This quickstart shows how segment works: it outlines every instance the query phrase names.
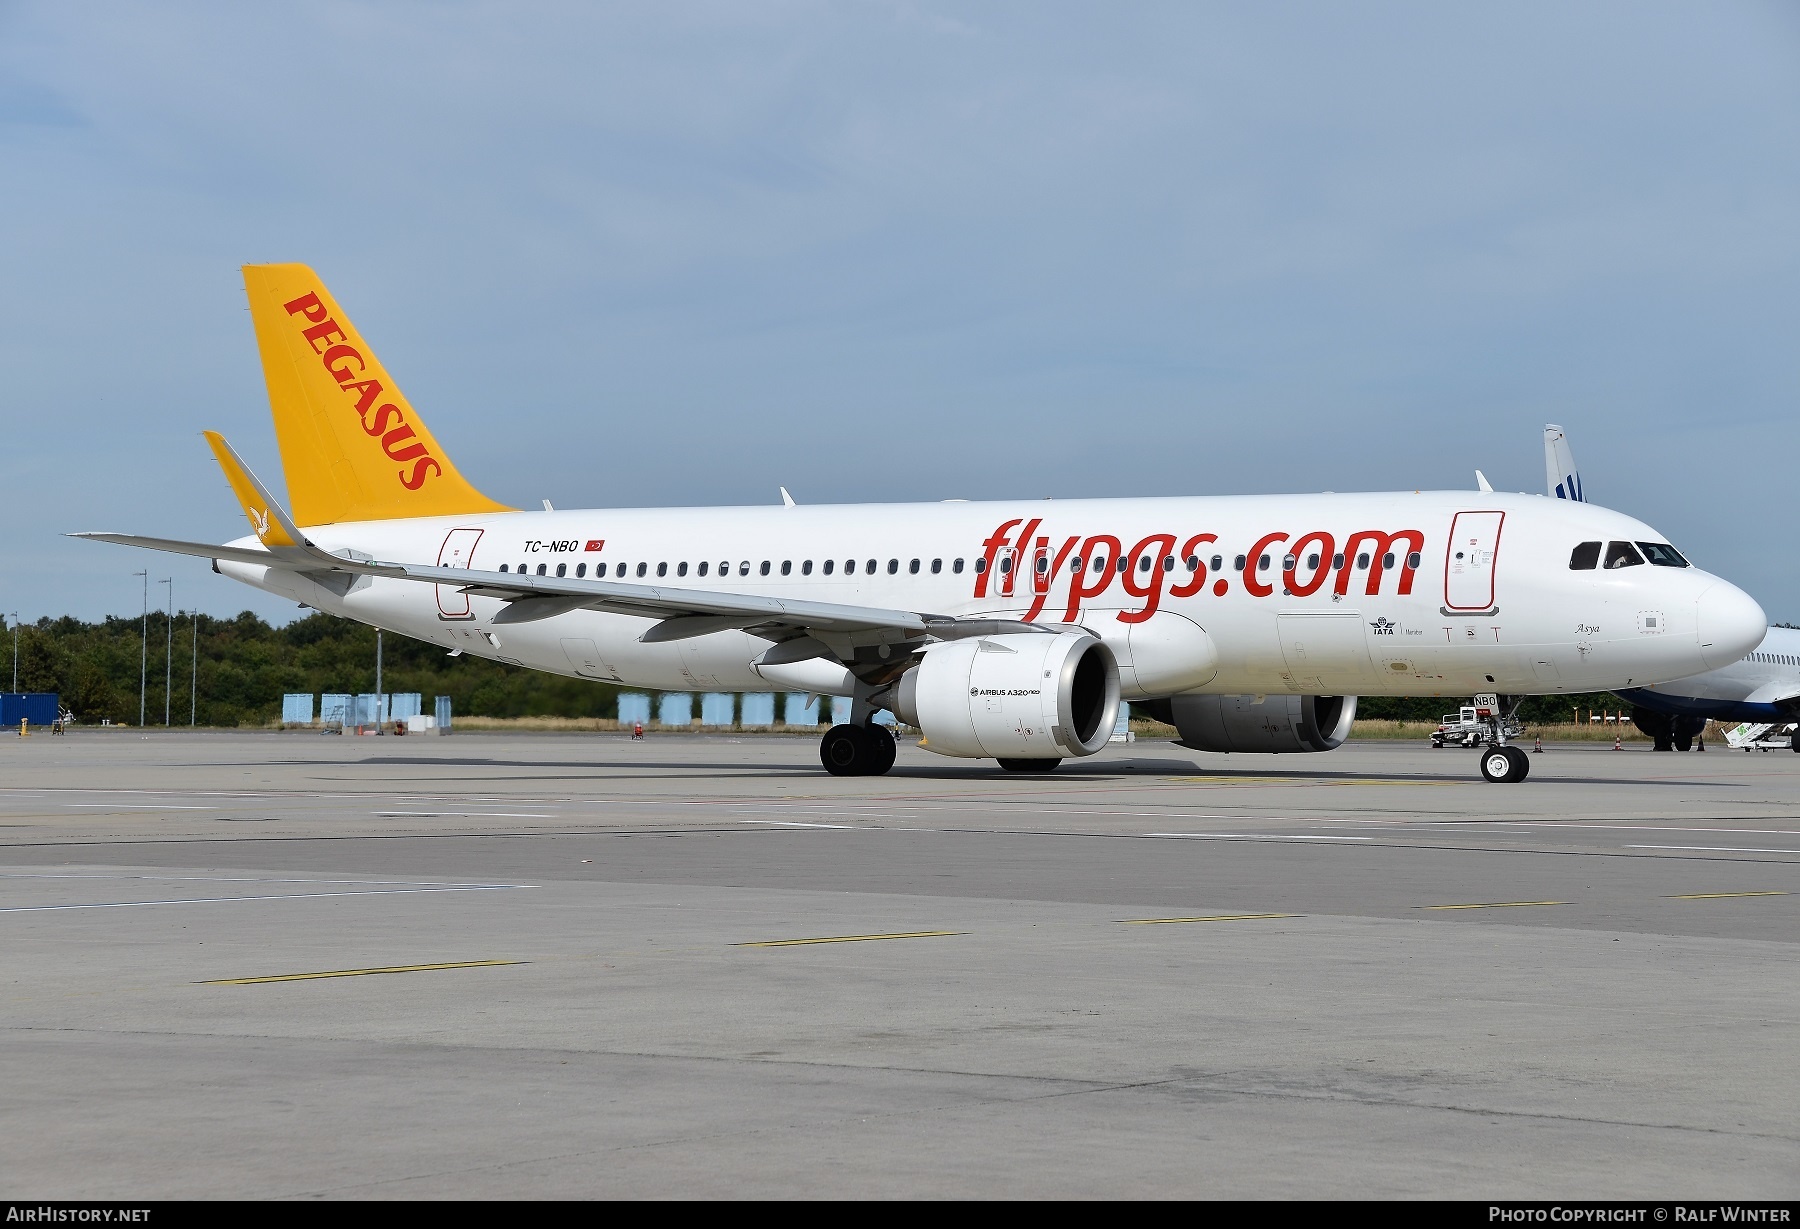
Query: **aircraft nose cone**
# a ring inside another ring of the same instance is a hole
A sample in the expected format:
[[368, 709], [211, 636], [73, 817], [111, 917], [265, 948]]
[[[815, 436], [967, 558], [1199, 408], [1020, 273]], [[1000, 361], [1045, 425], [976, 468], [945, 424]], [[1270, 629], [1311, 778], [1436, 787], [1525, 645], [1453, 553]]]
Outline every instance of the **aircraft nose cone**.
[[1767, 633], [1767, 615], [1754, 599], [1731, 584], [1720, 582], [1702, 592], [1698, 598], [1696, 623], [1700, 654], [1709, 667], [1718, 668], [1739, 660], [1761, 643]]

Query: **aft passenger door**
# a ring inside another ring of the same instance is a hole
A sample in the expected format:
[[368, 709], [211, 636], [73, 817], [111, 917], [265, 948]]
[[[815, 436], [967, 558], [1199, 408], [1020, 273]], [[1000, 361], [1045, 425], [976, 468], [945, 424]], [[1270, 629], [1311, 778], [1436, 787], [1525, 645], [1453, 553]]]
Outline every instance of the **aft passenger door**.
[[1454, 519], [1447, 550], [1445, 577], [1445, 607], [1452, 611], [1485, 611], [1494, 607], [1496, 600], [1496, 562], [1504, 515], [1498, 511], [1459, 512]]
[[[440, 550], [437, 563], [440, 567], [470, 569], [476, 547], [484, 531], [464, 528], [449, 531]], [[440, 619], [473, 619], [469, 596], [457, 586], [439, 584], [435, 586]]]

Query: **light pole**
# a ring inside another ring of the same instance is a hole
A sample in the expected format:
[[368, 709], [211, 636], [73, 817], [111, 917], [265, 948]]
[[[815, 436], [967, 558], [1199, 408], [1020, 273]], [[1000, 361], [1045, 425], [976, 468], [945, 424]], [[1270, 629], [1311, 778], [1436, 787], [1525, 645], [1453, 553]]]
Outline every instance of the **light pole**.
[[383, 734], [383, 724], [385, 704], [382, 686], [382, 630], [378, 626], [377, 633], [376, 668], [375, 675], [377, 729], [375, 733], [379, 736]]
[[171, 723], [172, 650], [173, 620], [172, 577], [160, 582], [168, 586], [168, 593], [165, 664], [165, 728], [169, 727]]
[[198, 613], [197, 609], [192, 613], [193, 625], [191, 682], [190, 687], [190, 729], [196, 725], [197, 704], [197, 627]]
[[141, 636], [140, 673], [140, 715], [139, 728], [143, 727], [145, 721], [146, 705], [147, 671], [147, 571], [139, 571], [132, 574], [144, 578], [144, 600]]
[[19, 615], [16, 610], [9, 615], [13, 622], [13, 656], [12, 689], [14, 693], [18, 693], [18, 647]]

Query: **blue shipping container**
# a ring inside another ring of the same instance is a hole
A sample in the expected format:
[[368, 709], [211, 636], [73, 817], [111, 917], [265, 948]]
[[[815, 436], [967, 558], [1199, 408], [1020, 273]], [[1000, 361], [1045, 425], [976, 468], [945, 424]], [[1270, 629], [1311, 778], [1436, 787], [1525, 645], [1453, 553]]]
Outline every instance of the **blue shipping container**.
[[55, 693], [0, 693], [0, 726], [18, 727], [22, 719], [34, 726], [49, 726], [57, 720], [60, 714], [59, 695]]

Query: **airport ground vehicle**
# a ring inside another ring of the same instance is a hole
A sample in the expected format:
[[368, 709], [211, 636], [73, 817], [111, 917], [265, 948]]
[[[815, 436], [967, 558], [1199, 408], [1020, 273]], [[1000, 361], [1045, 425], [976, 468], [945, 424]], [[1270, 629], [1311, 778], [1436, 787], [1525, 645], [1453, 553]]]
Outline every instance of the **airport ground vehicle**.
[[1431, 743], [1434, 749], [1453, 744], [1467, 748], [1480, 745], [1487, 740], [1490, 730], [1490, 724], [1478, 717], [1476, 708], [1465, 706], [1457, 712], [1443, 715], [1438, 728], [1431, 734]]
[[[1039, 772], [1106, 746], [1122, 699], [1178, 727], [1181, 745], [1202, 751], [1325, 752], [1348, 737], [1358, 696], [1588, 691], [1676, 677], [1739, 658], [1767, 629], [1761, 607], [1732, 585], [1693, 566], [1647, 524], [1591, 504], [1481, 492], [1410, 492], [867, 505], [517, 511], [487, 497], [465, 480], [315, 274], [300, 264], [244, 268], [292, 509], [283, 508], [218, 434], [207, 435], [255, 533], [224, 546], [114, 533], [78, 535], [210, 559], [216, 571], [314, 608], [528, 668], [671, 690], [785, 688], [853, 697], [851, 719], [824, 734], [820, 762], [838, 776], [885, 772], [894, 764], [892, 739], [872, 721], [883, 708], [923, 731], [929, 751]], [[1488, 780], [1522, 780], [1529, 761], [1497, 740], [1479, 758]]]

